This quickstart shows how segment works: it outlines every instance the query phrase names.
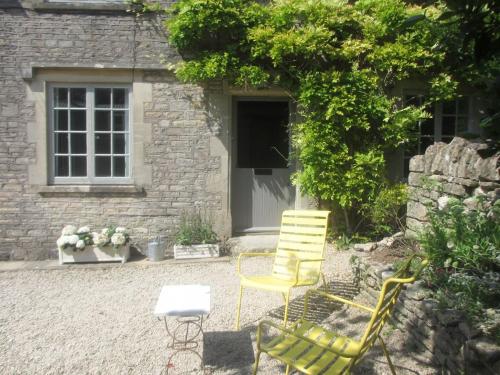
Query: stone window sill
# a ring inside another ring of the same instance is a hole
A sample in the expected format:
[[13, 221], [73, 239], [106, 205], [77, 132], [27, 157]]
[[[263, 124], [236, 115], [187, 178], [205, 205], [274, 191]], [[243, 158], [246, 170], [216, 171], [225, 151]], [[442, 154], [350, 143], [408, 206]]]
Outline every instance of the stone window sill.
[[31, 8], [38, 10], [106, 10], [114, 10], [112, 11], [121, 10], [123, 11], [128, 9], [127, 3], [124, 1], [68, 1], [61, 0], [57, 1], [52, 1], [36, 0], [32, 2]]
[[144, 195], [145, 193], [143, 187], [132, 185], [49, 185], [45, 186], [38, 186], [37, 191], [41, 196], [62, 195], [90, 195], [94, 194], [105, 195]]

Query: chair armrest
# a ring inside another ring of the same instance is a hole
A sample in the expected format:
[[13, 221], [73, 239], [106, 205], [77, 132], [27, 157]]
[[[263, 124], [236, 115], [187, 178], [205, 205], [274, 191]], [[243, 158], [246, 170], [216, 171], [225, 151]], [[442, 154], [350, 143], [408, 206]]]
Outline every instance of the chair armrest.
[[316, 258], [314, 259], [295, 259], [296, 263], [294, 278], [294, 285], [297, 285], [298, 283], [299, 273], [301, 264], [303, 263], [312, 262], [322, 262], [326, 260], [323, 258]]
[[[322, 344], [309, 338], [297, 333], [290, 328], [286, 328], [268, 320], [264, 320], [259, 323], [257, 334], [257, 348], [260, 352], [261, 348], [262, 334], [262, 329], [265, 324], [272, 327], [283, 333], [286, 333], [293, 336], [305, 341], [311, 344], [321, 348], [337, 355], [344, 357], [353, 358], [359, 356], [359, 351], [353, 351], [348, 353], [339, 351], [331, 347]], [[293, 327], [298, 323], [295, 323]]]
[[274, 257], [276, 254], [275, 252], [265, 253], [259, 253], [255, 252], [257, 253], [240, 253], [238, 257], [237, 264], [237, 273], [240, 274], [241, 274], [241, 259], [244, 257], [270, 257], [270, 256]]
[[340, 302], [352, 306], [370, 313], [373, 313], [375, 310], [372, 308], [359, 304], [347, 299], [315, 289], [311, 289], [306, 292], [304, 305], [304, 309], [302, 319], [305, 319], [307, 312], [309, 303], [309, 299], [311, 294], [317, 294], [322, 296], [328, 299]]

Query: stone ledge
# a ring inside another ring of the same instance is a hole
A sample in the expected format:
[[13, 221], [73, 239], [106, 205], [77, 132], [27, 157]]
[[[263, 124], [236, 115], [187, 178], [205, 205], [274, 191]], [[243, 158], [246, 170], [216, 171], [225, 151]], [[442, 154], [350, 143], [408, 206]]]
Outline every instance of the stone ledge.
[[70, 1], [60, 0], [54, 1], [36, 0], [32, 0], [30, 4], [25, 1], [25, 7], [37, 10], [91, 10], [114, 11], [125, 11], [129, 8], [125, 1], [117, 0], [108, 0], [104, 1], [100, 0], [86, 1]]
[[116, 194], [139, 195], [144, 195], [145, 193], [143, 187], [132, 185], [61, 185], [49, 185], [47, 186], [40, 186], [36, 188], [36, 191], [43, 196], [74, 194], [109, 194], [111, 195]]

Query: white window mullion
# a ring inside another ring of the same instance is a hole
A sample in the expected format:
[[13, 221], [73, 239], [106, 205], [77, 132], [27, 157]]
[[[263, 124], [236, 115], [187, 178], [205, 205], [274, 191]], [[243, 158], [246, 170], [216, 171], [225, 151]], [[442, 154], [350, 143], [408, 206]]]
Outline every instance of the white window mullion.
[[111, 93], [110, 114], [110, 158], [111, 172], [110, 170], [111, 177], [114, 177], [114, 156], [113, 158], [114, 150], [113, 138], [114, 130], [114, 91], [112, 88]]
[[94, 152], [94, 124], [95, 120], [94, 105], [94, 100], [95, 92], [94, 88], [88, 88], [87, 91], [87, 138], [87, 175], [91, 183], [93, 181], [94, 173], [94, 162], [93, 158]]

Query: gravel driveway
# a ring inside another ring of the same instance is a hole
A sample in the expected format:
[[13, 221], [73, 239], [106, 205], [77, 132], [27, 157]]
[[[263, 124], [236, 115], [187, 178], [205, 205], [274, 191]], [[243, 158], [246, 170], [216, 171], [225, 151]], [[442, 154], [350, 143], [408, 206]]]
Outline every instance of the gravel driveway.
[[[152, 314], [161, 286], [167, 284], [207, 284], [211, 286], [212, 300], [212, 312], [204, 327], [205, 333], [204, 358], [214, 374], [249, 374], [253, 360], [256, 324], [263, 318], [278, 320], [284, 302], [279, 294], [247, 289], [244, 296], [242, 310], [242, 331], [234, 332], [235, 307], [239, 283], [235, 270], [235, 259], [181, 264], [171, 261], [160, 264], [142, 264], [103, 268], [73, 267], [51, 270], [0, 272], [0, 374], [161, 374], [169, 354], [164, 327]], [[330, 252], [324, 268], [328, 280], [334, 285], [344, 285], [347, 292], [351, 290], [349, 286], [351, 271], [348, 263], [350, 252]], [[393, 358], [396, 365], [404, 363], [401, 373], [416, 374], [430, 374], [434, 372], [411, 358], [411, 354], [401, 352], [397, 331], [390, 334], [388, 346], [396, 354]], [[359, 367], [358, 373], [386, 374], [388, 369], [380, 350], [376, 350]], [[197, 365], [196, 356], [175, 357], [169, 374], [188, 373]], [[244, 263], [244, 271], [248, 273], [261, 272], [270, 268], [269, 260], [252, 258]], [[283, 374], [283, 368], [263, 355], [259, 369], [261, 374]], [[292, 303], [291, 320], [300, 310], [300, 297]], [[294, 292], [294, 297], [299, 297], [305, 290]], [[363, 324], [358, 318], [353, 324]], [[328, 320], [336, 320], [333, 314]], [[347, 314], [342, 310], [336, 314]]]

